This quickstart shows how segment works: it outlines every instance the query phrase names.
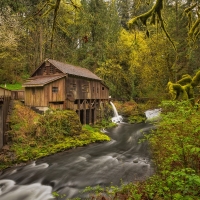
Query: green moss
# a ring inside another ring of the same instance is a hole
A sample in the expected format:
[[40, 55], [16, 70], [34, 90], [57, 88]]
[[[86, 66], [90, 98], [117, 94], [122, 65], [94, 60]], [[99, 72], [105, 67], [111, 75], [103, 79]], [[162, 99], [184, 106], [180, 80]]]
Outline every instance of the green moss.
[[143, 122], [147, 119], [145, 118], [147, 117], [139, 115], [136, 115], [128, 117], [129, 124], [130, 123], [138, 123]]
[[182, 77], [183, 78], [176, 82], [179, 83], [177, 84], [184, 85], [192, 82], [192, 77], [190, 75], [186, 74], [187, 75], [183, 75]]
[[169, 93], [170, 93], [173, 100], [186, 100], [190, 99], [192, 104], [194, 105], [195, 101], [194, 100], [194, 87], [195, 87], [199, 84], [200, 80], [200, 72], [199, 70], [193, 78], [189, 75], [187, 74], [182, 76], [182, 80], [181, 78], [177, 83], [168, 82], [168, 87]]
[[[174, 44], [174, 43], [168, 33], [165, 27], [165, 26], [161, 11], [162, 11], [163, 7], [163, 0], [156, 0], [156, 1], [152, 8], [150, 9], [146, 12], [140, 15], [129, 20], [128, 25], [129, 29], [134, 29], [134, 26], [137, 25], [137, 21], [140, 20], [141, 20], [142, 24], [147, 27], [147, 21], [150, 17], [150, 24], [155, 24], [155, 20], [157, 16], [157, 19], [160, 24], [160, 25], [166, 36], [173, 46], [176, 51], [176, 48]], [[149, 33], [148, 31], [147, 29], [147, 33]]]
[[100, 127], [94, 127], [87, 125], [82, 127], [78, 115], [74, 111], [68, 110], [60, 111], [62, 110], [52, 110], [48, 112], [43, 115], [39, 115], [27, 107], [16, 101], [14, 105], [14, 110], [11, 117], [11, 126], [12, 130], [8, 132], [11, 139], [9, 142], [10, 148], [6, 155], [0, 157], [0, 169], [3, 169], [16, 163], [26, 162], [30, 160], [33, 160], [62, 151], [80, 146], [83, 146], [95, 142], [109, 141], [110, 139], [108, 136], [100, 132]]
[[[22, 84], [20, 83], [17, 83], [13, 84], [8, 84], [4, 85], [6, 84], [1, 84], [0, 86], [3, 87], [4, 87], [7, 89], [12, 90], [21, 90], [22, 88]], [[7, 87], [5, 87], [5, 86], [6, 86]]]
[[191, 87], [195, 87], [199, 84], [200, 80], [200, 71], [198, 71], [194, 77], [193, 77], [191, 85], [193, 86]]

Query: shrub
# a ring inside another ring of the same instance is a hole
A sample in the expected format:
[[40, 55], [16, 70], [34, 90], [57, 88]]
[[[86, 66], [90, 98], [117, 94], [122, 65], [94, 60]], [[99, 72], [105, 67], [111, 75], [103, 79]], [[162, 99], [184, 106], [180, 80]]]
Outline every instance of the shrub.
[[54, 141], [55, 142], [67, 136], [71, 136], [78, 135], [81, 133], [82, 127], [77, 114], [73, 111], [67, 110], [62, 111], [60, 110], [50, 110], [40, 117], [37, 123], [37, 127], [35, 131], [35, 135], [37, 139], [48, 140]]

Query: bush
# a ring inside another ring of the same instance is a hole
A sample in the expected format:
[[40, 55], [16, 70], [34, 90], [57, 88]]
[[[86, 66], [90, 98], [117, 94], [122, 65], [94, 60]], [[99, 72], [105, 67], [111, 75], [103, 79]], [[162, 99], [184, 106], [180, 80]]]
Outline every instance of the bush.
[[72, 148], [89, 144], [94, 142], [105, 141], [110, 140], [108, 136], [100, 132], [98, 128], [94, 128], [88, 125], [82, 128], [78, 115], [74, 111], [68, 110], [50, 110], [43, 115], [39, 115], [29, 108], [16, 101], [14, 105], [14, 109], [11, 116], [11, 129], [9, 132], [9, 136], [10, 140], [9, 143], [10, 149], [0, 155], [0, 169], [3, 169], [16, 163], [25, 162], [52, 154], [61, 151]]
[[73, 111], [67, 110], [62, 111], [60, 110], [50, 110], [40, 117], [37, 123], [37, 127], [35, 131], [35, 135], [37, 139], [48, 140], [54, 141], [55, 142], [67, 136], [72, 136], [81, 134], [82, 127], [77, 114]]

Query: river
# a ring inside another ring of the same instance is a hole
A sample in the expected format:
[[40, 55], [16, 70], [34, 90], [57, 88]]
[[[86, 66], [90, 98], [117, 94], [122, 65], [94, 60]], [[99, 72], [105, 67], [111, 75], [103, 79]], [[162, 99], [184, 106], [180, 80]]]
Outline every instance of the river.
[[[155, 172], [150, 157], [149, 147], [147, 142], [139, 142], [139, 140], [153, 128], [153, 125], [147, 123], [131, 124], [121, 123], [116, 127], [108, 129], [106, 132], [111, 138], [110, 142], [97, 143], [89, 145], [85, 147], [81, 147], [52, 155], [33, 162], [25, 166], [11, 168], [3, 171], [0, 175], [0, 200], [38, 200], [65, 199], [79, 197], [83, 199], [88, 197], [88, 194], [82, 194], [81, 191], [86, 187], [99, 185], [103, 187], [114, 185], [120, 185], [121, 180], [125, 183], [133, 181], [143, 180], [150, 176]], [[60, 193], [60, 197], [55, 198], [52, 196], [52, 192]]]

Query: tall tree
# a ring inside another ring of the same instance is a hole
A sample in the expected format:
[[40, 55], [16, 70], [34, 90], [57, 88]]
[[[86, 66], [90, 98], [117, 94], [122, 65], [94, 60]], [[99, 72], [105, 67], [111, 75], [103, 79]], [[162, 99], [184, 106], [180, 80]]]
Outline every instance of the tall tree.
[[21, 38], [20, 37], [23, 32], [23, 30], [20, 25], [20, 16], [15, 13], [8, 5], [4, 5], [6, 6], [0, 8], [4, 11], [0, 13], [0, 22], [1, 26], [0, 37], [0, 61], [1, 65], [0, 70], [0, 77], [1, 83], [11, 82], [12, 83], [18, 81], [20, 81], [20, 76], [24, 71], [24, 67], [23, 63], [24, 59], [24, 55], [20, 52], [19, 47], [20, 42]]
[[171, 70], [171, 75], [170, 80], [175, 81], [180, 78], [183, 73], [188, 73], [192, 74], [195, 67], [196, 66], [192, 65], [196, 63], [193, 55], [195, 54], [196, 50], [194, 50], [195, 43], [198, 44], [199, 26], [200, 21], [198, 16], [198, 1], [194, 1], [188, 0], [189, 1], [175, 0], [156, 0], [149, 10], [141, 14], [134, 17], [130, 20], [128, 24], [130, 29], [135, 29], [137, 25], [141, 22], [146, 28], [146, 35], [152, 37], [150, 36], [161, 29], [170, 42], [174, 47], [174, 51], [168, 54], [171, 54], [170, 58], [173, 58], [174, 62], [172, 66], [170, 66]]
[[86, 67], [93, 71], [101, 65], [101, 62], [104, 62], [107, 58], [108, 53], [107, 51], [117, 40], [120, 28], [119, 19], [116, 10], [115, 1], [108, 2], [101, 0], [84, 0], [80, 2], [82, 3], [82, 8], [79, 14], [79, 19], [77, 23], [77, 28], [79, 37], [78, 41], [79, 45], [77, 47], [77, 60], [81, 65]]

